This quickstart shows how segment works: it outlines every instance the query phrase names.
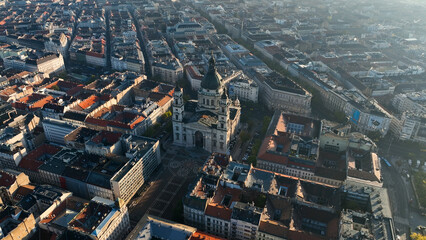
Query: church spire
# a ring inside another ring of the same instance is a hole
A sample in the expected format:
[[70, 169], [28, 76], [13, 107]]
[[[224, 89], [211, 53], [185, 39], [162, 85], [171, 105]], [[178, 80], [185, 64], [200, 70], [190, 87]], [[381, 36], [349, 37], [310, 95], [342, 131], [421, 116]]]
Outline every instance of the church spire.
[[222, 91], [221, 99], [225, 99], [224, 100], [228, 99], [227, 92], [226, 88], [223, 88], [223, 93]]
[[176, 81], [175, 92], [180, 92], [181, 90], [180, 86], [179, 85], [178, 81]]
[[213, 53], [212, 52], [211, 57], [209, 60], [209, 65], [208, 72], [214, 71], [212, 72], [216, 71], [216, 65], [215, 67], [216, 61], [214, 57]]
[[209, 61], [209, 64], [207, 73], [205, 74], [203, 79], [201, 83], [201, 87], [208, 90], [216, 90], [220, 88], [221, 86], [221, 78], [216, 69], [216, 62], [213, 55], [212, 55]]

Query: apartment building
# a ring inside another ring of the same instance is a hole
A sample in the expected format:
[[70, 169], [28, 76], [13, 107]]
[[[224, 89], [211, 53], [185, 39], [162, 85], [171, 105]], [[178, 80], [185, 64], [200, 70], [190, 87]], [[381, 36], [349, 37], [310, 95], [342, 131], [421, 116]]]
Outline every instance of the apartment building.
[[237, 202], [234, 206], [232, 211], [231, 224], [231, 234], [232, 238], [237, 239], [247, 240], [254, 239], [258, 230], [258, 227], [263, 209], [245, 203]]
[[319, 135], [321, 127], [321, 122], [307, 117], [289, 114], [277, 111], [274, 115], [266, 135], [267, 135], [261, 146], [257, 159], [257, 166], [262, 169], [282, 173], [287, 175], [309, 179], [313, 176], [316, 163], [319, 156]]
[[237, 77], [229, 82], [228, 90], [231, 98], [236, 97], [239, 99], [243, 101], [250, 101], [255, 103], [258, 102], [259, 91], [259, 87], [256, 82], [246, 77]]
[[49, 118], [45, 118], [42, 122], [43, 127], [45, 134], [47, 140], [51, 142], [64, 145], [65, 144], [64, 137], [70, 133], [78, 127], [78, 126], [63, 120]]
[[152, 139], [130, 135], [124, 135], [122, 140], [127, 150], [126, 157], [130, 159], [120, 170], [115, 173], [111, 179], [111, 189], [113, 190], [115, 198], [121, 198], [125, 203], [129, 202], [136, 192], [149, 178], [154, 171], [159, 165], [161, 161], [161, 153], [160, 151], [159, 142]]
[[68, 230], [74, 231], [83, 236], [88, 236], [100, 240], [117, 239], [129, 233], [130, 231], [130, 222], [128, 210], [125, 204], [118, 198], [116, 202], [98, 197], [94, 197], [81, 211], [77, 213], [73, 219], [68, 224]]

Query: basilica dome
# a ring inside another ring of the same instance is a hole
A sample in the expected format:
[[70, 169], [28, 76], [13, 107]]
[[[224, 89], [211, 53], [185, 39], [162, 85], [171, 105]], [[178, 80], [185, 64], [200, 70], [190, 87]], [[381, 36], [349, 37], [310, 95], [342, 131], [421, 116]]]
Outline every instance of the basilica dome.
[[209, 61], [209, 67], [207, 73], [205, 74], [203, 79], [201, 83], [201, 88], [203, 88], [209, 90], [218, 90], [221, 86], [221, 77], [217, 71], [215, 65], [215, 59], [212, 57]]

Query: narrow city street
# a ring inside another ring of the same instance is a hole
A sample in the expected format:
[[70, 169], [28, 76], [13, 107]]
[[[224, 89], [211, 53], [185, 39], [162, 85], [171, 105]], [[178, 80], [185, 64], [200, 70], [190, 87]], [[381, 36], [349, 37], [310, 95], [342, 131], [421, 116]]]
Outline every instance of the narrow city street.
[[106, 9], [105, 14], [106, 33], [106, 68], [109, 70], [111, 70], [111, 46], [112, 46], [111, 42], [111, 38], [110, 19], [110, 9]]
[[388, 190], [389, 198], [391, 203], [392, 211], [394, 219], [395, 227], [400, 230], [401, 234], [404, 233], [408, 233], [410, 226], [413, 231], [418, 225], [426, 225], [426, 221], [425, 217], [421, 215], [419, 211], [416, 207], [415, 199], [413, 189], [409, 180], [401, 175], [400, 172], [392, 158], [388, 158], [392, 165], [391, 167], [387, 166], [386, 164], [382, 164], [382, 172], [384, 181], [384, 185]]
[[150, 67], [149, 60], [146, 49], [145, 44], [146, 44], [143, 40], [143, 39], [139, 22], [137, 21], [140, 19], [136, 18], [135, 11], [133, 11], [137, 8], [130, 8], [129, 11], [136, 29], [137, 37], [139, 41], [139, 44], [141, 48], [143, 54], [145, 65], [144, 70], [145, 68], [145, 75], [149, 78], [153, 77], [152, 76]]
[[382, 164], [382, 172], [384, 181], [384, 185], [388, 190], [389, 197], [391, 204], [392, 212], [394, 217], [395, 225], [398, 228], [403, 232], [407, 233], [408, 231], [409, 223], [408, 219], [409, 215], [408, 194], [402, 179], [400, 175], [393, 167], [389, 167], [385, 164]]
[[[254, 127], [250, 129], [245, 129], [245, 131], [248, 131], [250, 135], [250, 137], [248, 141], [244, 142], [242, 142], [238, 135], [237, 137], [237, 141], [233, 149], [233, 151], [231, 151], [231, 155], [232, 155], [234, 161], [242, 162], [245, 162], [248, 160], [247, 159], [244, 161], [243, 160], [244, 155], [248, 152], [247, 149], [250, 143], [254, 141], [254, 136], [256, 131], [260, 131], [260, 127], [261, 127], [260, 123], [258, 124], [254, 124], [255, 127]], [[248, 156], [250, 156], [250, 153], [248, 153]]]

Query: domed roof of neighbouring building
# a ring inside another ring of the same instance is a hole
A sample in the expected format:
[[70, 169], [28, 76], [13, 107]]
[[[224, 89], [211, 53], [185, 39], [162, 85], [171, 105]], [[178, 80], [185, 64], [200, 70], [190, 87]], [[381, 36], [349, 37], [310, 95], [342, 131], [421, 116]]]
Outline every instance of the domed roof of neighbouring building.
[[205, 89], [212, 90], [216, 90], [220, 88], [221, 86], [221, 77], [217, 72], [215, 65], [215, 60], [212, 55], [212, 57], [209, 61], [209, 67], [207, 73], [205, 74], [203, 79], [201, 83], [201, 87]]

